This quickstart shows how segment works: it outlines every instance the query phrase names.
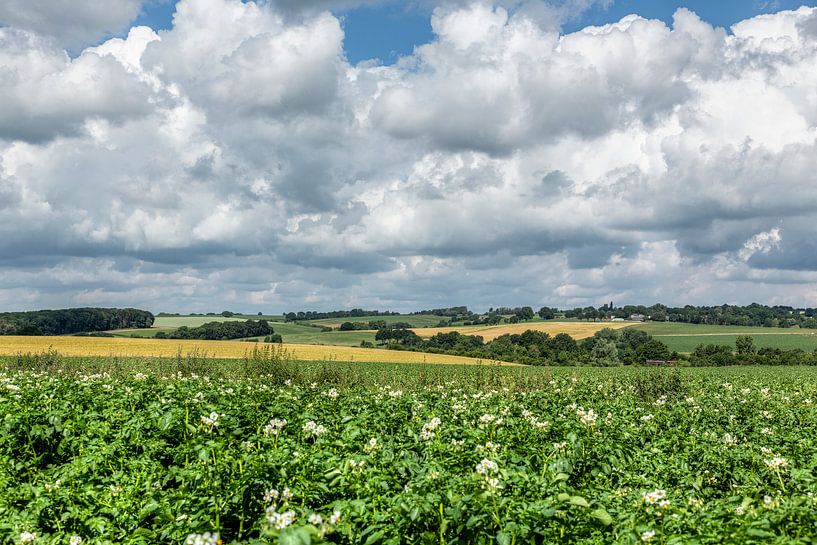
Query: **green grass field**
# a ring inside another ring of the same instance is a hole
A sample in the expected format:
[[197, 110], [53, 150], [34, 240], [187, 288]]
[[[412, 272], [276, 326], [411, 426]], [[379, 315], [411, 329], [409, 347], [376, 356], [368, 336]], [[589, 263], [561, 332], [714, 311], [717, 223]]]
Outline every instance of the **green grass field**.
[[238, 315], [231, 317], [219, 316], [168, 316], [156, 317], [153, 328], [145, 329], [128, 329], [111, 331], [115, 336], [129, 338], [133, 337], [144, 338], [153, 338], [160, 330], [168, 333], [178, 328], [184, 326], [191, 328], [200, 326], [205, 323], [214, 322], [257, 320], [263, 319], [270, 322], [276, 333], [284, 335], [295, 333], [306, 333], [319, 330], [311, 327], [284, 323], [281, 315], [267, 315], [263, 316], [251, 315]]
[[[776, 335], [762, 335], [754, 334], [753, 337], [755, 346], [759, 348], [776, 348], [785, 350], [800, 349], [810, 352], [817, 349], [817, 335], [811, 334], [794, 335], [790, 334]], [[718, 335], [660, 336], [654, 337], [664, 343], [672, 350], [684, 353], [690, 353], [700, 344], [728, 345], [734, 348], [737, 334]]]
[[326, 332], [321, 332], [316, 329], [314, 333], [283, 334], [283, 339], [285, 343], [313, 344], [346, 346], [360, 346], [361, 342], [365, 340], [374, 343], [375, 341], [375, 332], [359, 331], [342, 332], [338, 331]]
[[645, 331], [666, 344], [670, 349], [683, 353], [690, 353], [700, 344], [728, 345], [734, 347], [737, 336], [742, 335], [752, 336], [757, 347], [777, 348], [786, 350], [799, 349], [810, 351], [817, 349], [817, 331], [797, 328], [787, 329], [756, 327], [732, 326], [661, 322], [653, 322], [630, 326]]
[[153, 338], [159, 331], [170, 332], [174, 329], [160, 328], [151, 328], [149, 329], [137, 329], [115, 330], [110, 332], [116, 337], [129, 338]]
[[154, 322], [154, 327], [175, 328], [184, 326], [191, 327], [199, 327], [205, 323], [214, 322], [245, 321], [249, 318], [232, 317], [228, 318], [220, 316], [179, 316], [157, 317]]
[[808, 334], [816, 330], [802, 330], [798, 328], [783, 329], [779, 328], [755, 327], [720, 325], [694, 324], [667, 322], [647, 322], [630, 326], [636, 329], [642, 330], [654, 336], [665, 335], [736, 334], [750, 334], [754, 333], [783, 335], [790, 334], [797, 335]]

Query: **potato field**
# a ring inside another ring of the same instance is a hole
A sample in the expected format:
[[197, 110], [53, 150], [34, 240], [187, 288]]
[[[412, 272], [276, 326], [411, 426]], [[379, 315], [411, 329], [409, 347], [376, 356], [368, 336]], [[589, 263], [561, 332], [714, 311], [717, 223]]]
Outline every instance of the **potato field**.
[[681, 369], [568, 369], [275, 363], [252, 376], [212, 377], [187, 373], [151, 373], [101, 358], [98, 363], [66, 359], [38, 371], [5, 366], [0, 381], [0, 543], [79, 544], [343, 543], [348, 544], [603, 544], [813, 543], [817, 524], [817, 387], [815, 370], [804, 368]]

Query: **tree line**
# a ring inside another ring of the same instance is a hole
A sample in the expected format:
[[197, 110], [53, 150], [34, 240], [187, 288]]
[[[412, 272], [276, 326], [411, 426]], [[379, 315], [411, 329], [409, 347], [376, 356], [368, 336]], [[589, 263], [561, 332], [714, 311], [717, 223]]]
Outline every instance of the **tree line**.
[[[579, 341], [564, 333], [551, 336], [547, 333], [531, 330], [518, 334], [506, 334], [486, 343], [482, 336], [464, 335], [458, 332], [440, 333], [424, 340], [411, 330], [390, 328], [377, 331], [376, 340], [384, 348], [446, 354], [493, 360], [499, 360], [534, 365], [569, 365], [602, 366], [637, 365], [649, 363], [701, 366], [772, 365], [817, 365], [817, 351], [809, 352], [799, 349], [757, 348], [751, 335], [741, 335], [736, 338], [735, 346], [708, 344], [701, 344], [689, 355], [672, 352], [667, 345], [643, 331], [629, 328], [615, 330], [608, 328], [602, 329], [589, 338]], [[375, 346], [364, 341], [361, 346]]]
[[[542, 306], [535, 312], [531, 306], [489, 308], [488, 312], [478, 313], [470, 311], [467, 306], [459, 306], [422, 310], [407, 315], [434, 315], [445, 319], [440, 325], [459, 323], [466, 325], [493, 325], [501, 323], [514, 323], [528, 321], [537, 316], [545, 320], [563, 318], [594, 321], [612, 319], [628, 319], [634, 316], [643, 316], [645, 320], [679, 322], [683, 323], [764, 327], [788, 327], [817, 328], [817, 309], [786, 306], [768, 306], [755, 303], [743, 306], [737, 305], [703, 306], [687, 305], [680, 307], [672, 307], [661, 304], [646, 305], [624, 305], [616, 308], [611, 301], [599, 307], [590, 306], [561, 310], [556, 307]], [[312, 320], [327, 318], [358, 318], [364, 316], [381, 316], [402, 315], [397, 312], [353, 309], [328, 312], [291, 312], [285, 315], [288, 321]]]
[[600, 366], [636, 364], [651, 360], [670, 360], [679, 357], [663, 343], [653, 338], [644, 331], [628, 329], [619, 330], [605, 329], [598, 332], [591, 338], [578, 342], [565, 332], [552, 336], [545, 332], [528, 330], [520, 334], [505, 334], [485, 343], [483, 336], [473, 335], [464, 335], [458, 332], [439, 333], [425, 340], [409, 329], [387, 328], [377, 332], [375, 339], [381, 345], [387, 348], [446, 354], [493, 360], [500, 360], [535, 365], [595, 365]]
[[397, 312], [371, 310], [355, 309], [344, 310], [325, 312], [307, 311], [289, 312], [284, 315], [286, 321], [297, 321], [325, 319], [344, 318], [355, 318], [367, 316], [384, 316], [401, 315]]
[[757, 327], [778, 327], [785, 328], [798, 326], [804, 328], [817, 328], [817, 311], [813, 308], [799, 308], [788, 306], [769, 306], [753, 303], [745, 306], [734, 305], [704, 306], [686, 305], [682, 307], [670, 307], [660, 304], [650, 306], [636, 305], [625, 305], [621, 307], [614, 307], [606, 304], [598, 308], [592, 306], [567, 310], [562, 314], [567, 318], [594, 320], [613, 318], [621, 318], [626, 319], [634, 315], [641, 315], [652, 321], [665, 321], [698, 324], [750, 326]]
[[801, 349], [757, 348], [752, 337], [748, 335], [741, 335], [736, 338], [734, 349], [729, 345], [699, 344], [689, 356], [689, 365], [694, 366], [724, 366], [747, 365], [784, 365], [788, 366], [799, 365], [817, 365], [817, 351], [807, 352]]
[[373, 320], [375, 321], [361, 322], [343, 322], [339, 327], [339, 331], [358, 331], [371, 330], [394, 329], [407, 329], [413, 327], [409, 322], [396, 322], [390, 323], [380, 320]]
[[280, 335], [273, 336], [275, 330], [264, 320], [246, 320], [248, 321], [209, 322], [197, 327], [192, 327], [183, 326], [170, 333], [158, 332], [154, 338], [161, 339], [184, 339], [207, 340], [226, 340], [265, 336], [271, 339], [266, 342], [280, 342]]
[[69, 309], [0, 313], [0, 335], [24, 335], [28, 336], [73, 334], [83, 332], [96, 332], [119, 329], [150, 328], [154, 322], [154, 315], [150, 312], [132, 308], [73, 308]]

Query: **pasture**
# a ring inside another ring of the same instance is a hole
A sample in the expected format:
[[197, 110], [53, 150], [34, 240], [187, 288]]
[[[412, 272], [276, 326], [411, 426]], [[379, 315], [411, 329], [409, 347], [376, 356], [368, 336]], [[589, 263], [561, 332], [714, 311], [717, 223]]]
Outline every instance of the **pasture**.
[[[800, 349], [809, 352], [817, 350], [817, 335], [811, 334], [774, 334], [753, 333], [749, 334], [753, 339], [756, 348], [772, 348], [784, 350]], [[685, 335], [655, 336], [656, 339], [666, 344], [672, 350], [682, 353], [691, 353], [700, 344], [710, 344], [731, 346], [734, 350], [737, 334], [706, 334], [704, 335]]]
[[154, 328], [169, 329], [175, 329], [184, 326], [191, 328], [198, 327], [205, 323], [214, 322], [245, 321], [248, 319], [259, 319], [256, 317], [251, 318], [235, 317], [224, 317], [220, 316], [178, 316], [156, 317], [153, 326]]
[[664, 343], [672, 350], [682, 353], [690, 353], [700, 344], [707, 344], [726, 345], [734, 347], [736, 338], [740, 335], [748, 335], [753, 337], [755, 346], [759, 348], [773, 348], [785, 350], [800, 349], [807, 351], [813, 351], [817, 349], [817, 330], [793, 328], [788, 329], [774, 328], [673, 323], [661, 322], [650, 322], [642, 324], [638, 324], [631, 327], [645, 331]]

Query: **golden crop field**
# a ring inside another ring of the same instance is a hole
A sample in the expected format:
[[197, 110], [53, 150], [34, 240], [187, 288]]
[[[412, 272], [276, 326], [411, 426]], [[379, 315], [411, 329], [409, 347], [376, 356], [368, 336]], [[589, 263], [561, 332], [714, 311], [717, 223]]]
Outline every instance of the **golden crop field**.
[[527, 330], [533, 330], [545, 332], [552, 336], [561, 333], [566, 333], [577, 340], [590, 337], [598, 331], [605, 328], [619, 329], [633, 325], [632, 323], [620, 322], [536, 322], [498, 325], [494, 326], [459, 326], [439, 328], [419, 328], [412, 330], [421, 337], [427, 338], [439, 333], [459, 332], [465, 335], [481, 335], [486, 342], [505, 334], [520, 334]]
[[[54, 337], [0, 336], [0, 355], [11, 355], [42, 352], [52, 349], [65, 356], [174, 357], [181, 352], [182, 356], [195, 352], [205, 357], [238, 359], [251, 352], [254, 347], [264, 345], [237, 341], [160, 340], [145, 338], [138, 339], [126, 338], [73, 337]], [[486, 364], [495, 362], [464, 357], [414, 352], [339, 346], [291, 344], [283, 344], [291, 359], [307, 361], [378, 362], [399, 363], [470, 364]], [[502, 365], [516, 365], [506, 363]]]

